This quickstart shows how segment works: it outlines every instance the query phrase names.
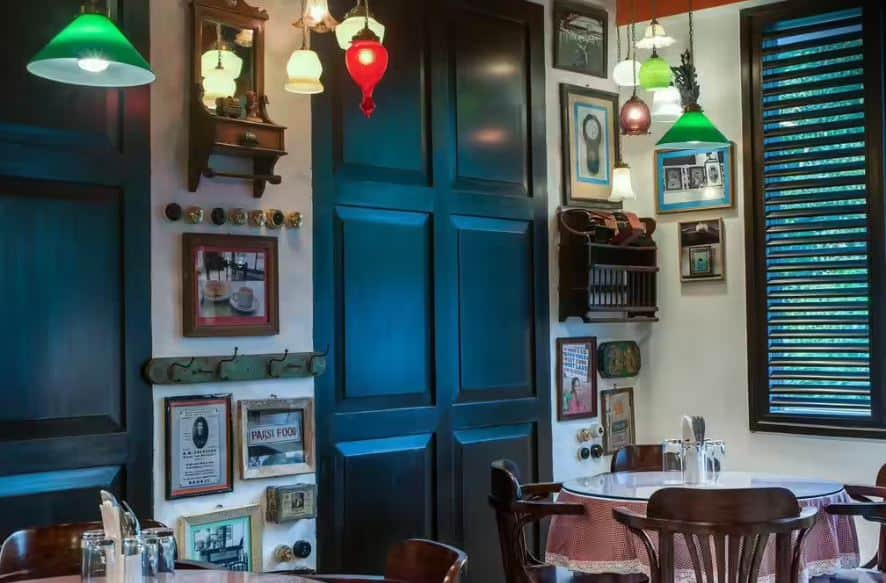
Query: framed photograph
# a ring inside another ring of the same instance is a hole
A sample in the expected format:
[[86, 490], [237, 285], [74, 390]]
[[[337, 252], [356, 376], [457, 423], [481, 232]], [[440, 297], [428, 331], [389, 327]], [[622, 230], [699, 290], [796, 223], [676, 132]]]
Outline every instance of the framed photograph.
[[720, 280], [725, 279], [725, 242], [724, 238], [725, 226], [722, 218], [706, 220], [685, 222], [679, 222], [680, 277], [683, 282], [706, 280]]
[[564, 204], [568, 206], [580, 206], [603, 209], [621, 208], [621, 203], [608, 202], [612, 186], [612, 173], [619, 141], [618, 120], [618, 94], [601, 91], [561, 83], [562, 152]]
[[166, 500], [233, 491], [233, 472], [231, 395], [198, 396], [170, 397], [165, 399], [165, 450], [166, 472]]
[[558, 420], [583, 419], [597, 417], [597, 343], [594, 337], [557, 339], [557, 386]]
[[635, 427], [633, 393], [633, 388], [620, 388], [601, 392], [602, 425], [604, 429], [603, 442], [604, 453], [608, 455], [615, 453], [618, 449], [635, 443]]
[[553, 8], [554, 43], [553, 50], [555, 68], [562, 69], [604, 78], [608, 77], [608, 14], [604, 9], [580, 3], [556, 1]]
[[277, 523], [285, 523], [303, 519], [316, 517], [316, 486], [312, 484], [296, 484], [298, 485], [268, 487], [266, 491], [266, 518], [268, 522]]
[[262, 562], [262, 546], [263, 524], [260, 505], [250, 505], [236, 508], [218, 510], [203, 514], [182, 516], [179, 520], [177, 541], [179, 555], [184, 559], [208, 562], [218, 566], [222, 570], [261, 573], [263, 569]]
[[244, 400], [238, 402], [239, 446], [241, 465], [241, 478], [246, 479], [262, 478], [310, 473], [315, 472], [314, 451], [314, 431], [313, 398], [295, 399]]
[[279, 334], [277, 237], [221, 235], [186, 233], [183, 237], [183, 334], [188, 337], [226, 336], [258, 336]]
[[655, 151], [656, 205], [659, 214], [734, 207], [734, 145], [715, 149], [669, 150]]

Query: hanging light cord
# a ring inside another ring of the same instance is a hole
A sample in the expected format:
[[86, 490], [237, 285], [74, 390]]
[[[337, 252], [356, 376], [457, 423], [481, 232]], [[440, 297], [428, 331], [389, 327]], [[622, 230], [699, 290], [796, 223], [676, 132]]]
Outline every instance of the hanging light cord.
[[365, 8], [365, 19], [364, 24], [367, 29], [369, 28], [369, 18], [370, 14], [369, 5], [369, 0], [364, 0]]
[[635, 46], [636, 42], [635, 27], [637, 16], [637, 1], [633, 0], [632, 7], [632, 21], [630, 27], [630, 57], [632, 61], [633, 79], [633, 95], [636, 96], [636, 87], [638, 83], [638, 79], [637, 62], [635, 58]]
[[217, 38], [216, 45], [217, 59], [217, 63], [216, 70], [223, 70], [222, 59], [221, 50], [222, 52], [222, 44], [221, 25], [217, 23]]
[[694, 63], [694, 32], [693, 19], [692, 0], [688, 0], [689, 8], [688, 14], [689, 28], [689, 40], [690, 62]]

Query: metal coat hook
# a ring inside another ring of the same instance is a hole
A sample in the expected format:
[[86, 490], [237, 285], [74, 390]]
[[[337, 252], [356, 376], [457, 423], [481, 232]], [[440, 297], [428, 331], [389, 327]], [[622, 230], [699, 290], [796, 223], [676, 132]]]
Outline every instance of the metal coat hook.
[[269, 359], [269, 366], [273, 364], [274, 363], [280, 363], [285, 362], [286, 358], [287, 359], [289, 352], [287, 347], [284, 351], [283, 356], [280, 358], [273, 358]]
[[217, 373], [219, 377], [223, 380], [227, 380], [228, 376], [224, 371], [225, 369], [226, 364], [237, 362], [236, 361], [238, 357], [239, 348], [235, 347], [233, 355], [231, 357], [219, 360], [217, 368]]
[[179, 368], [186, 370], [190, 369], [190, 368], [194, 363], [197, 357], [192, 357], [187, 364], [184, 364], [177, 362], [172, 363], [169, 368], [169, 375], [172, 376], [174, 369]]

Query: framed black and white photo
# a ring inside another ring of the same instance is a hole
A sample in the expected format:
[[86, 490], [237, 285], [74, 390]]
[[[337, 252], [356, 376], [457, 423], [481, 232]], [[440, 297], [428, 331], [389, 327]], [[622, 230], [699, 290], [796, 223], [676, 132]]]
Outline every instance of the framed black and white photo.
[[619, 141], [618, 122], [618, 94], [571, 85], [561, 84], [562, 152], [564, 204], [568, 206], [579, 206], [604, 209], [621, 208], [621, 203], [608, 202], [612, 187], [612, 173]]
[[721, 280], [725, 278], [725, 254], [724, 225], [723, 218], [715, 219], [684, 222], [679, 222], [680, 277], [683, 282], [706, 280]]
[[171, 397], [165, 399], [165, 427], [166, 499], [172, 499], [233, 491], [233, 475], [231, 395], [201, 396]]
[[314, 472], [314, 430], [313, 399], [274, 399], [264, 400], [246, 400], [238, 402], [239, 447], [242, 479], [249, 479], [301, 474]]
[[667, 150], [657, 151], [655, 155], [656, 205], [658, 213], [670, 213], [734, 207], [734, 184], [733, 169], [734, 147], [731, 145], [712, 149]]
[[554, 34], [553, 41], [554, 67], [585, 74], [606, 78], [608, 71], [608, 13], [604, 9], [582, 3], [557, 1], [553, 8], [553, 20]]
[[256, 504], [247, 506], [219, 510], [207, 513], [182, 516], [179, 520], [177, 543], [180, 558], [209, 563], [218, 566], [220, 570], [262, 573], [262, 549], [263, 521], [260, 506]]

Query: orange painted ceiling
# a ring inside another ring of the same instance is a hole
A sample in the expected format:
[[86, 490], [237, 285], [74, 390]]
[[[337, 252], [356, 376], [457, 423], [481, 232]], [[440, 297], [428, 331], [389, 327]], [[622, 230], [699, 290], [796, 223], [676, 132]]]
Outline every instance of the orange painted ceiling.
[[[669, 16], [687, 12], [689, 8], [689, 0], [617, 0], [617, 21], [618, 25], [630, 24], [633, 16], [634, 2], [636, 2], [637, 22], [649, 21], [652, 16], [652, 5], [655, 4], [655, 16], [660, 17]], [[692, 0], [692, 11], [735, 3], [742, 0]]]

